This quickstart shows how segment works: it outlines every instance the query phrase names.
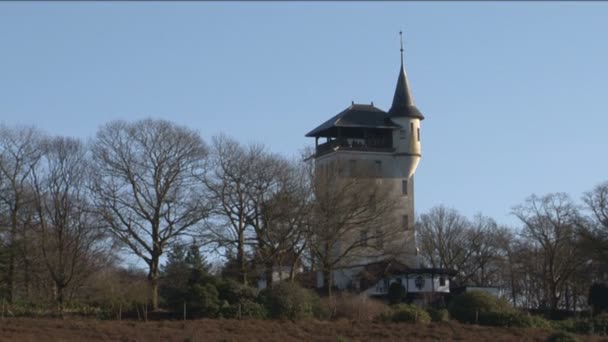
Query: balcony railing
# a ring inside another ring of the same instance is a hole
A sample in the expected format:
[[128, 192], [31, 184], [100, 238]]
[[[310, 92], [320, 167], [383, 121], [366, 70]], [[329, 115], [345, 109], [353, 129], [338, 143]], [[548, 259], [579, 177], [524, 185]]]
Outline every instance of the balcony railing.
[[390, 141], [379, 139], [336, 139], [316, 146], [316, 154], [319, 155], [338, 150], [353, 150], [357, 151], [380, 152], [392, 152], [395, 150]]

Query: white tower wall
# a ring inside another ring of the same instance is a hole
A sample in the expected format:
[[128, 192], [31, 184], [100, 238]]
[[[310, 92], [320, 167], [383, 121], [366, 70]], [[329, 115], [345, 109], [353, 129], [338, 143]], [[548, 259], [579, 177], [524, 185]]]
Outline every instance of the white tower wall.
[[403, 177], [410, 179], [414, 174], [421, 158], [421, 147], [420, 126], [421, 122], [418, 118], [404, 117], [391, 118], [391, 120], [402, 127], [402, 128], [393, 132], [393, 140], [396, 150], [395, 154], [400, 158], [400, 167], [403, 173]]

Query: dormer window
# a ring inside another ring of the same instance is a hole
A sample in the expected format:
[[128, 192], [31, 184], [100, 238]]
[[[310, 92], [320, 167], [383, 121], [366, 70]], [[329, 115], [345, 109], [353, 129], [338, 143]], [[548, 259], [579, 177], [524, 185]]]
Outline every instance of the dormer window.
[[417, 128], [417, 141], [420, 141], [420, 128]]

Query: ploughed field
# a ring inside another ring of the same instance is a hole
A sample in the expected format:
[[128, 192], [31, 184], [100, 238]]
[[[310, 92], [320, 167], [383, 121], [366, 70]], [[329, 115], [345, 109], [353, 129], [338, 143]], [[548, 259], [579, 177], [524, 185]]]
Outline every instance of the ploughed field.
[[[299, 321], [219, 320], [207, 319], [187, 321], [152, 321], [148, 322], [132, 321], [106, 321], [83, 319], [66, 319], [6, 318], [0, 321], [0, 341], [229, 341], [353, 341], [391, 341], [420, 340], [447, 341], [451, 340], [472, 341], [547, 341], [552, 332], [540, 329], [501, 328], [459, 324], [455, 322], [423, 324], [360, 322], [353, 322], [345, 320], [333, 321]], [[603, 340], [598, 336], [576, 336], [583, 341], [598, 341]]]

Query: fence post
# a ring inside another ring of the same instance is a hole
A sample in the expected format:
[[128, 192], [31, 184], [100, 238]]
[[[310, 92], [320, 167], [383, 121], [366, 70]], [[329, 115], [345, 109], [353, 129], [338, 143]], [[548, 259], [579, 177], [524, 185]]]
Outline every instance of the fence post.
[[148, 319], [147, 315], [148, 311], [147, 313], [147, 304], [148, 303], [144, 304], [143, 310], [144, 314], [144, 321], [146, 322], [148, 321], [147, 317]]
[[186, 301], [184, 301], [183, 308], [183, 320], [186, 321], [187, 314], [186, 307]]
[[475, 315], [475, 324], [478, 324], [479, 312], [479, 310], [476, 310]]
[[119, 303], [119, 311], [118, 320], [121, 321], [122, 317], [122, 303]]

